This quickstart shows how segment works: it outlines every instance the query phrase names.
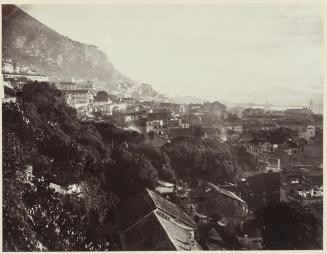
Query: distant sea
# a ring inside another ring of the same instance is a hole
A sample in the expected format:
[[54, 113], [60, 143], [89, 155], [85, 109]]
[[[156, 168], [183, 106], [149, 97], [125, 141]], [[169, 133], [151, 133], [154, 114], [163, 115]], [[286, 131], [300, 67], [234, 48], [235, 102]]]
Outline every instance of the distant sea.
[[[269, 109], [272, 110], [283, 110], [281, 111], [288, 109], [300, 109], [306, 107], [304, 106], [296, 106], [278, 105], [269, 105]], [[312, 109], [314, 113], [319, 114], [323, 114], [323, 105], [313, 105], [313, 109]], [[267, 106], [263, 105], [256, 105], [251, 107], [255, 108], [264, 108]]]
[[[302, 106], [284, 105], [269, 105], [269, 109], [272, 110], [281, 110], [283, 111], [287, 109], [300, 109], [305, 107], [307, 106]], [[232, 107], [236, 106], [252, 108], [265, 108], [266, 106], [267, 105], [253, 104], [231, 104], [228, 106]], [[313, 112], [317, 114], [323, 114], [323, 105], [321, 104], [314, 105], [316, 104], [313, 105]]]

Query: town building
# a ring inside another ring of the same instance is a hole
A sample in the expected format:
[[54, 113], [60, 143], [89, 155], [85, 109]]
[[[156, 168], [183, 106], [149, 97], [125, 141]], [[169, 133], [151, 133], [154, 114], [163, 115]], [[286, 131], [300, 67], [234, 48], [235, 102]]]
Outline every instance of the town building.
[[169, 120], [168, 121], [168, 128], [189, 128], [190, 126], [191, 125], [184, 120], [180, 119], [171, 119]]
[[82, 89], [94, 90], [95, 88], [95, 83], [92, 81], [87, 81], [85, 82], [80, 82], [78, 83], [78, 87]]
[[183, 114], [186, 113], [186, 106], [184, 104], [180, 104], [179, 107], [179, 114]]
[[15, 80], [23, 78], [25, 78], [30, 81], [46, 82], [50, 82], [48, 81], [52, 79], [51, 78], [47, 76], [38, 74], [26, 74], [8, 73], [3, 73], [4, 79], [9, 79], [11, 78]]
[[120, 239], [123, 250], [144, 251], [150, 250], [155, 251], [161, 250], [162, 251], [178, 251], [199, 250], [201, 249], [195, 238], [195, 223], [192, 218], [180, 209], [177, 205], [162, 197], [158, 194], [148, 189], [147, 188], [144, 192], [128, 199], [121, 204], [117, 213], [118, 220], [120, 228]]
[[175, 189], [175, 185], [172, 183], [166, 182], [159, 180], [158, 181], [158, 186], [156, 187], [156, 191], [162, 195], [165, 195], [174, 193]]
[[238, 122], [239, 123], [235, 122], [237, 123], [224, 123], [220, 128], [221, 133], [225, 133], [229, 130], [233, 131], [240, 134], [241, 133], [243, 132], [243, 127], [242, 123]]
[[274, 121], [270, 121], [271, 120], [267, 121], [244, 121], [243, 124], [243, 131], [258, 131], [262, 130], [267, 131], [273, 131], [279, 128], [279, 126]]
[[181, 136], [188, 137], [194, 137], [195, 133], [195, 129], [193, 128], [168, 128], [167, 132], [169, 137], [172, 138]]
[[146, 120], [146, 133], [155, 132], [153, 133], [158, 134], [163, 131], [164, 131], [164, 130], [163, 126], [164, 128], [163, 120], [155, 119], [157, 120]]
[[287, 118], [291, 118], [296, 119], [303, 120], [312, 118], [313, 114], [312, 110], [309, 109], [309, 108], [303, 107], [305, 108], [297, 109], [288, 109], [284, 111], [284, 113]]
[[56, 82], [55, 85], [57, 88], [57, 89], [62, 90], [73, 90], [78, 88], [76, 83], [67, 81], [64, 81], [60, 82]]
[[135, 99], [127, 97], [124, 97], [120, 99], [121, 104], [122, 103], [126, 103], [127, 105], [131, 105], [135, 104]]
[[300, 132], [300, 131], [304, 131], [306, 127], [306, 123], [302, 120], [279, 120], [281, 121], [277, 121], [277, 126], [278, 128], [282, 127], [286, 128]]
[[218, 116], [219, 117], [226, 111], [227, 107], [224, 105], [216, 101], [212, 103], [204, 103], [202, 106], [203, 112], [206, 113], [212, 113]]
[[92, 103], [94, 95], [88, 90], [86, 89], [74, 89], [72, 90], [63, 90], [63, 92], [67, 101], [68, 104], [73, 106], [75, 107], [84, 106], [87, 104], [88, 104]]
[[269, 202], [278, 202], [280, 199], [280, 193], [281, 173], [271, 173], [273, 174], [265, 173], [260, 173], [262, 174], [257, 174], [241, 180], [237, 183], [236, 194], [240, 197], [247, 203], [249, 211], [253, 212], [263, 207]]
[[213, 128], [205, 127], [207, 128], [203, 128], [204, 133], [204, 137], [206, 138], [218, 140], [219, 139], [221, 135], [220, 136], [220, 132], [218, 128]]
[[11, 103], [9, 102], [16, 103], [17, 101], [17, 93], [15, 89], [11, 86], [10, 82], [4, 82], [4, 98], [2, 98], [2, 103]]
[[286, 202], [298, 202], [305, 208], [303, 209], [309, 210], [313, 213], [322, 216], [323, 194], [323, 179], [322, 170], [316, 169], [315, 170], [311, 169], [310, 171], [306, 170], [293, 169], [283, 172], [281, 180], [280, 195], [280, 200]]
[[274, 145], [269, 142], [262, 143], [255, 140], [251, 141], [246, 144], [246, 148], [247, 152], [254, 156], [255, 159], [257, 164], [257, 167], [260, 171], [265, 172], [280, 172], [281, 170], [281, 162], [276, 153], [278, 146], [279, 145], [275, 144]]
[[127, 104], [126, 102], [117, 102], [113, 104], [113, 111], [122, 112], [126, 112], [127, 110], [128, 105]]
[[185, 123], [189, 123], [190, 126], [198, 126], [202, 125], [202, 119], [201, 115], [193, 114], [186, 114], [181, 117], [182, 121], [187, 122]]
[[14, 68], [12, 62], [4, 62], [3, 60], [2, 67], [2, 72], [5, 73], [12, 73], [14, 72]]
[[111, 101], [105, 102], [101, 102], [93, 101], [92, 104], [92, 108], [94, 112], [102, 112], [110, 114], [112, 114], [113, 106], [112, 102]]
[[299, 139], [303, 139], [309, 144], [313, 144], [315, 135], [315, 126], [311, 125], [310, 125], [308, 126], [307, 126], [305, 131], [304, 132], [300, 132], [299, 135]]
[[261, 108], [245, 108], [244, 110], [243, 108], [242, 114], [242, 118], [243, 118], [260, 117], [264, 115], [265, 115], [265, 110]]
[[234, 193], [209, 182], [204, 182], [200, 181], [197, 187], [192, 188], [188, 191], [180, 196], [177, 191], [177, 196], [183, 205], [185, 210], [192, 214], [201, 214], [213, 219], [218, 219], [224, 227], [227, 227], [230, 232], [236, 232], [236, 230], [244, 219], [246, 218], [248, 211], [246, 202], [239, 197]]

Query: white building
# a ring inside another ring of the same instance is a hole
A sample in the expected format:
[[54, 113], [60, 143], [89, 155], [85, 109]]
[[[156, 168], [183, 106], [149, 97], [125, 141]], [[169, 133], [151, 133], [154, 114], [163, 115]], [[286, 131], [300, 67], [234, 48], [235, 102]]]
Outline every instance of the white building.
[[231, 130], [237, 133], [242, 133], [243, 131], [243, 126], [239, 124], [224, 124], [220, 129], [220, 130], [222, 133], [226, 133], [229, 130]]
[[92, 103], [94, 95], [88, 90], [86, 89], [74, 89], [72, 90], [63, 90], [64, 93], [68, 104], [73, 106], [77, 108], [81, 106], [84, 106], [89, 104]]
[[47, 82], [51, 79], [48, 76], [35, 74], [24, 74], [8, 73], [3, 74], [4, 78], [14, 78], [12, 79], [26, 78], [27, 80], [34, 81], [43, 82]]
[[171, 183], [166, 182], [159, 180], [158, 181], [158, 186], [156, 187], [156, 191], [160, 193], [161, 194], [169, 194], [173, 193], [175, 189], [175, 185]]
[[147, 120], [146, 123], [146, 133], [153, 132], [158, 133], [162, 130], [163, 124], [163, 120]]
[[14, 72], [14, 68], [12, 63], [7, 62], [3, 62], [2, 71], [4, 73], [12, 73]]
[[303, 133], [302, 131], [299, 135], [300, 140], [301, 138], [306, 140], [309, 144], [311, 141], [311, 139], [315, 137], [315, 126], [309, 125]]
[[307, 125], [306, 132], [308, 132], [309, 133], [311, 137], [315, 137], [315, 126], [311, 125], [309, 125], [308, 127]]

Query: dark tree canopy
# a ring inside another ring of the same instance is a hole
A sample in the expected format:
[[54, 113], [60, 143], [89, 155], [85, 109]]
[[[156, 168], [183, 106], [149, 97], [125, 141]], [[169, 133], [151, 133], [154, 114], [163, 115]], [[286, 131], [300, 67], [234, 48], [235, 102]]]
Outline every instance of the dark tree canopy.
[[[158, 175], [172, 175], [168, 159], [158, 160], [160, 156], [150, 147], [144, 148], [138, 146], [144, 144], [144, 136], [135, 132], [125, 131], [108, 122], [103, 123], [83, 122], [78, 119], [76, 110], [67, 104], [62, 92], [47, 83], [30, 82], [24, 86], [21, 95], [21, 103], [11, 103], [3, 105], [3, 135], [4, 151], [3, 156], [4, 196], [4, 250], [40, 250], [40, 245], [49, 250], [108, 250], [118, 248], [116, 230], [113, 224], [114, 219], [113, 212], [118, 202], [128, 196], [147, 187], [152, 189], [157, 185], [158, 172], [164, 172]], [[55, 194], [49, 188], [50, 182], [65, 188], [72, 184], [78, 184], [82, 189], [82, 196], [78, 199], [72, 199], [66, 200], [65, 196]], [[32, 189], [17, 180], [17, 173], [21, 174], [25, 164], [32, 164], [36, 180], [44, 179], [40, 183], [36, 181]], [[113, 232], [107, 235], [98, 234], [105, 229]], [[55, 238], [56, 245], [52, 245]]]
[[305, 211], [303, 207], [295, 203], [277, 202], [279, 203], [270, 203], [255, 213], [256, 221], [257, 225], [261, 228], [265, 249], [276, 250], [290, 250], [313, 249], [322, 249], [321, 234], [321, 230], [318, 219], [312, 214]]
[[188, 179], [200, 179], [217, 183], [232, 180], [236, 169], [235, 161], [228, 146], [211, 140], [202, 140], [195, 138], [178, 137], [172, 140], [171, 144], [166, 144], [161, 150], [168, 155], [171, 161], [172, 168], [175, 170], [178, 177]]
[[[157, 185], [158, 179], [175, 183], [179, 179], [185, 180], [191, 183], [192, 179], [200, 179], [216, 183], [234, 180], [240, 171], [252, 169], [254, 162], [244, 148], [220, 143], [214, 140], [202, 139], [203, 131], [199, 126], [195, 133], [195, 137], [176, 137], [158, 151], [146, 143], [144, 135], [118, 127], [110, 120], [103, 122], [82, 121], [78, 118], [76, 110], [67, 104], [63, 93], [47, 83], [30, 82], [24, 86], [21, 95], [21, 102], [3, 104], [3, 204], [4, 250], [31, 251], [39, 250], [40, 243], [48, 250], [115, 250], [119, 249], [115, 224], [114, 211], [118, 202], [147, 188], [154, 189]], [[258, 225], [261, 225], [267, 249], [314, 249], [320, 246], [316, 236], [319, 230], [315, 217], [304, 212], [296, 206], [281, 203], [271, 205], [257, 212], [256, 216]], [[72, 184], [80, 185], [81, 189], [81, 196], [67, 196], [53, 192], [49, 187], [50, 182], [64, 189]], [[17, 176], [22, 174], [25, 164], [32, 164], [35, 178], [34, 187], [22, 183]]]
[[98, 91], [95, 97], [95, 101], [100, 102], [108, 102], [109, 98], [109, 94], [105, 91]]

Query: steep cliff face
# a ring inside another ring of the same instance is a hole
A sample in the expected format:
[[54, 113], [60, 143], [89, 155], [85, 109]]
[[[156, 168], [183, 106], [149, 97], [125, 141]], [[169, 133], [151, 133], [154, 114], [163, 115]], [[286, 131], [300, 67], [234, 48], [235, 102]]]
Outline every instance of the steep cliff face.
[[2, 36], [3, 42], [2, 46], [3, 52], [3, 58], [10, 58], [16, 63], [27, 65], [39, 73], [56, 76], [60, 78], [70, 78], [72, 77], [84, 79], [91, 79], [96, 78], [100, 80], [108, 82], [108, 86], [112, 86], [117, 82], [132, 82], [116, 70], [113, 65], [109, 62], [106, 54], [93, 45], [89, 45], [74, 41], [62, 35], [44, 25], [20, 9], [13, 5], [2, 5], [2, 17], [3, 27]]
[[131, 96], [141, 100], [161, 100], [164, 96], [155, 91], [150, 85], [138, 84], [120, 73], [109, 61], [107, 55], [95, 46], [74, 41], [67, 37], [60, 34], [41, 23], [14, 5], [2, 5], [2, 46], [3, 58], [11, 59], [14, 63], [26, 66], [40, 74], [56, 77], [59, 79], [64, 80], [73, 78], [86, 80], [95, 79], [103, 81], [104, 86], [100, 89], [122, 96]]

